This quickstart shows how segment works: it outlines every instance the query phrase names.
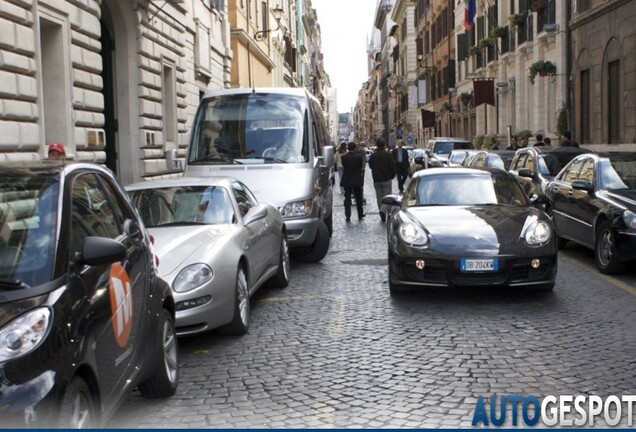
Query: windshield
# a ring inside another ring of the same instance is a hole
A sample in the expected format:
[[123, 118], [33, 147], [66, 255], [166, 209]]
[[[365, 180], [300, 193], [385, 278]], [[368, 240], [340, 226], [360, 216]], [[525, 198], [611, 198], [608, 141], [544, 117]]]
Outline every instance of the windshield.
[[514, 179], [504, 174], [493, 173], [489, 175], [461, 174], [449, 174], [419, 177], [415, 187], [409, 188], [407, 200], [412, 205], [434, 206], [443, 205], [456, 206], [493, 204], [523, 206], [529, 205], [524, 191]]
[[188, 162], [192, 164], [225, 164], [302, 163], [308, 161], [307, 110], [305, 98], [289, 95], [248, 93], [248, 94], [220, 96], [204, 100], [198, 112], [193, 128], [192, 142]]
[[611, 158], [609, 159], [601, 159], [600, 161], [601, 181], [603, 189], [632, 189], [636, 190], [636, 159], [617, 159]]
[[34, 176], [30, 174], [16, 173], [0, 176], [0, 283], [0, 290], [5, 289], [7, 283], [19, 281], [29, 286], [37, 286], [52, 280], [55, 252], [55, 245], [57, 222], [59, 185], [57, 177], [47, 176]]
[[433, 151], [436, 154], [449, 154], [455, 149], [471, 149], [473, 148], [471, 143], [465, 142], [440, 141], [439, 141], [434, 144]]
[[508, 170], [515, 155], [513, 152], [509, 154], [490, 154], [488, 161], [488, 166], [504, 170]]
[[152, 189], [135, 190], [128, 193], [139, 210], [145, 225], [149, 228], [155, 228], [164, 226], [187, 225], [211, 225], [232, 223], [234, 212], [230, 201], [224, 189], [219, 187], [209, 186], [183, 186]]

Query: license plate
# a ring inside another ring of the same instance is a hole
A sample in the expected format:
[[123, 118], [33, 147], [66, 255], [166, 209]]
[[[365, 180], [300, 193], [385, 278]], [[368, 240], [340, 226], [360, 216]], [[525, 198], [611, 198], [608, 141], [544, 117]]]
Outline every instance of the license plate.
[[489, 272], [494, 272], [498, 271], [499, 266], [498, 259], [461, 259], [460, 264], [460, 270], [463, 272], [480, 272], [484, 271]]

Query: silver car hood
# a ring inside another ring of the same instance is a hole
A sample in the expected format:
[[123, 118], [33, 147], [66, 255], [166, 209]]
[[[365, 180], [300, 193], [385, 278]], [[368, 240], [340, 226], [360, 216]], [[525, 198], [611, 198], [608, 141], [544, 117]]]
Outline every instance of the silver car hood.
[[204, 246], [208, 246], [217, 239], [227, 232], [227, 225], [211, 225], [199, 226], [194, 226], [169, 227], [161, 228], [149, 228], [148, 231], [155, 239], [153, 246], [154, 252], [159, 258], [158, 274], [164, 278], [183, 265], [186, 260]]
[[280, 209], [287, 203], [305, 199], [313, 195], [313, 184], [309, 184], [314, 177], [308, 173], [312, 168], [277, 165], [252, 165], [240, 166], [229, 167], [209, 166], [192, 166], [188, 167], [187, 175], [196, 177], [218, 175], [233, 177], [243, 182], [252, 192], [260, 202], [267, 202]]

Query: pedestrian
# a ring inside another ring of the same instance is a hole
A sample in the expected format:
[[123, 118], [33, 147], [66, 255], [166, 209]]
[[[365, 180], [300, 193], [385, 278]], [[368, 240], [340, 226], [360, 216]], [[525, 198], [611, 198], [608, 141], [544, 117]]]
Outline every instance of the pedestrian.
[[363, 171], [365, 162], [364, 159], [358, 151], [356, 143], [350, 142], [347, 146], [348, 152], [341, 157], [343, 168], [343, 172], [340, 184], [344, 189], [345, 198], [344, 202], [346, 221], [350, 223], [351, 217], [351, 207], [352, 201], [351, 199], [352, 193], [355, 198], [358, 216], [358, 220], [362, 220], [365, 216], [363, 208], [363, 184], [364, 186]]
[[[339, 185], [342, 179], [343, 168], [341, 158], [347, 151], [347, 146], [345, 142], [341, 142], [338, 147], [334, 159], [336, 168], [338, 175]], [[340, 187], [340, 192], [344, 195], [344, 188]]]
[[543, 135], [541, 134], [537, 134], [535, 138], [536, 138], [536, 143], [535, 141], [534, 147], [545, 146], [545, 144], [543, 140]]
[[579, 147], [578, 143], [577, 142], [572, 140], [571, 132], [570, 131], [566, 131], [561, 134], [561, 146], [566, 147]]
[[64, 160], [66, 156], [64, 145], [60, 142], [55, 141], [50, 143], [48, 147], [48, 160]]
[[522, 137], [519, 143], [519, 148], [526, 148], [528, 145], [528, 138], [529, 137], [526, 136]]
[[[356, 143], [356, 151], [362, 156], [363, 162], [362, 176], [363, 180], [363, 184], [364, 184], [365, 172], [366, 174], [367, 157], [366, 150], [359, 144], [361, 143]], [[363, 188], [362, 195], [362, 204], [366, 206], [366, 198], [364, 198], [364, 190]]]
[[511, 150], [516, 151], [518, 147], [518, 145], [516, 136], [512, 135], [510, 139], [510, 143], [506, 148], [506, 150]]
[[385, 150], [385, 141], [381, 138], [376, 141], [376, 151], [370, 157], [369, 164], [372, 174], [377, 204], [381, 220], [384, 224], [386, 220], [386, 213], [383, 209], [381, 202], [383, 197], [392, 193], [392, 180], [396, 174], [396, 165], [393, 155]]
[[404, 184], [409, 174], [409, 167], [410, 169], [408, 151], [403, 148], [403, 140], [399, 138], [396, 142], [397, 146], [392, 151], [396, 167], [397, 178], [398, 184], [398, 188], [400, 193], [404, 193]]
[[551, 146], [551, 139], [549, 137], [545, 137], [543, 141], [546, 147], [547, 146]]

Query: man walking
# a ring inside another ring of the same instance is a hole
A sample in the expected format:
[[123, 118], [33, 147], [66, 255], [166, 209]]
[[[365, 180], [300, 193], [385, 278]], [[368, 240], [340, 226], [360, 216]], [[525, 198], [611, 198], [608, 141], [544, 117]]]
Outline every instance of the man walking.
[[365, 216], [363, 208], [363, 187], [364, 183], [363, 176], [363, 171], [365, 163], [364, 159], [356, 149], [356, 145], [353, 141], [347, 144], [347, 153], [341, 156], [341, 160], [343, 171], [340, 185], [344, 188], [345, 198], [344, 202], [346, 221], [350, 223], [351, 213], [351, 195], [353, 194], [355, 198], [358, 216], [358, 220], [362, 220]]
[[374, 183], [374, 187], [376, 194], [376, 198], [381, 220], [384, 224], [386, 220], [386, 214], [383, 210], [381, 202], [383, 196], [387, 195], [392, 193], [392, 180], [396, 174], [396, 167], [394, 158], [389, 152], [385, 150], [385, 143], [383, 139], [379, 138], [376, 143], [376, 151], [369, 157], [369, 166], [371, 170]]
[[409, 162], [408, 151], [403, 148], [403, 140], [398, 138], [397, 143], [397, 147], [392, 151], [396, 167], [398, 186], [399, 192], [402, 193], [404, 192], [404, 184], [408, 176], [409, 172]]

